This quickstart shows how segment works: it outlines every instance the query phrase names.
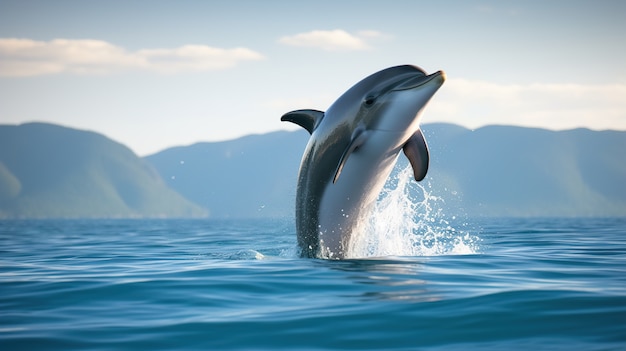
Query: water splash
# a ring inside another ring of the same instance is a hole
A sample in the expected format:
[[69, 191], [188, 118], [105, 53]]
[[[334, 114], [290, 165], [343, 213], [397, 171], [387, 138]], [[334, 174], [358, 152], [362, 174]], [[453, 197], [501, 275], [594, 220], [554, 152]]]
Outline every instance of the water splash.
[[462, 223], [455, 217], [448, 218], [444, 212], [444, 199], [431, 193], [430, 188], [417, 183], [413, 179], [411, 166], [407, 165], [404, 169], [393, 173], [388, 181], [371, 213], [356, 230], [359, 235], [354, 235], [348, 253], [348, 257], [355, 258], [389, 256], [427, 256], [453, 254], [473, 254], [477, 252], [479, 239], [464, 228], [468, 224]]

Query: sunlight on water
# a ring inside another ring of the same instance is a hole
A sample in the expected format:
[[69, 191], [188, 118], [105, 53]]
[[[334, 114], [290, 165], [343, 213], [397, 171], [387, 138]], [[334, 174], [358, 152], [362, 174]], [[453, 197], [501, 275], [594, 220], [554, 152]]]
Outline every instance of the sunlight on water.
[[347, 257], [355, 258], [389, 256], [419, 256], [476, 254], [478, 250], [479, 238], [465, 230], [456, 227], [466, 227], [454, 217], [448, 218], [444, 212], [443, 207], [444, 199], [431, 193], [429, 189], [413, 180], [412, 167], [408, 166], [402, 170], [392, 175], [385, 186], [371, 214], [356, 231], [359, 235], [354, 235]]

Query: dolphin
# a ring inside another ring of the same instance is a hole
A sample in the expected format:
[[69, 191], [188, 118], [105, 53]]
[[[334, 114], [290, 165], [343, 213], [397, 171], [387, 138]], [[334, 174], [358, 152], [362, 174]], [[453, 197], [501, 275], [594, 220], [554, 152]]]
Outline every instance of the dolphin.
[[441, 71], [428, 75], [422, 69], [412, 65], [402, 65], [384, 69], [365, 78], [353, 86], [337, 99], [325, 112], [309, 109], [292, 111], [282, 115], [281, 120], [292, 122], [306, 129], [311, 135], [303, 155], [298, 175], [295, 210], [297, 238], [301, 256], [311, 258], [344, 259], [348, 253], [353, 235], [358, 231], [357, 225], [365, 220], [380, 193], [396, 162], [399, 152], [403, 150], [412, 167], [415, 180], [420, 181], [426, 176], [429, 162], [428, 147], [419, 126], [422, 110], [445, 80], [445, 73]]

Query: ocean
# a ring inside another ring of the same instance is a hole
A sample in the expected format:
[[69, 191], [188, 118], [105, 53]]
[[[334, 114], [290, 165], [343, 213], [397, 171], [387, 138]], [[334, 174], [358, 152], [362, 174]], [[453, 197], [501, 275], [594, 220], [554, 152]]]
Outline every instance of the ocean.
[[[0, 222], [0, 350], [450, 350], [626, 350], [626, 219], [606, 218], [542, 218], [508, 219], [477, 219], [470, 223], [447, 222], [448, 232], [436, 239], [449, 244], [415, 256], [364, 257], [342, 260], [301, 259], [297, 254], [293, 219], [207, 220], [12, 220]], [[432, 249], [434, 240], [432, 236], [414, 243]]]
[[359, 221], [345, 260], [299, 258], [293, 218], [230, 220], [207, 219], [61, 220], [0, 220], [0, 350], [470, 350], [626, 350], [626, 218], [475, 218], [447, 214], [443, 201], [454, 194], [435, 195], [431, 189], [411, 181], [410, 167], [391, 177], [369, 217]]

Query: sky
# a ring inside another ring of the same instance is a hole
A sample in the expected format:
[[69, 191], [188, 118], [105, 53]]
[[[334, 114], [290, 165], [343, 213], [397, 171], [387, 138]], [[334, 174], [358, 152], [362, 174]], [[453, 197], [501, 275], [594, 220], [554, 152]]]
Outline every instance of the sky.
[[424, 111], [421, 123], [450, 122], [473, 129], [492, 124], [547, 128], [553, 130], [578, 128], [626, 130], [626, 1], [579, 1], [575, 0], [529, 1], [368, 1], [269, 1], [158, 1], [57, 1], [0, 0], [0, 125], [39, 121], [99, 132], [145, 156], [173, 146], [189, 145], [201, 141], [219, 141], [279, 130], [293, 130], [299, 127], [279, 120], [281, 115], [294, 109], [309, 108], [326, 110], [342, 93], [363, 78], [379, 70], [401, 64], [415, 64], [430, 73], [443, 69], [449, 78]]

